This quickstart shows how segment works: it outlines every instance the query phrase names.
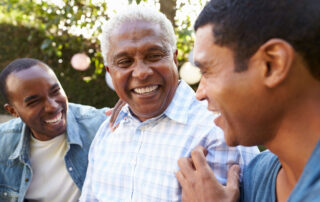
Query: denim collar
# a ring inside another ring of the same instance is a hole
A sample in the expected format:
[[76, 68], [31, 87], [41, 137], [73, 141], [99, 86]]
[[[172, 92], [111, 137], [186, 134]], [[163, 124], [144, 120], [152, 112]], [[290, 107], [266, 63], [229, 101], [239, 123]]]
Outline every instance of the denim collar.
[[30, 136], [31, 134], [30, 129], [27, 127], [25, 123], [23, 123], [22, 129], [19, 142], [16, 148], [13, 153], [9, 156], [9, 160], [13, 160], [19, 157], [22, 158], [23, 156], [21, 155], [26, 154], [28, 157], [29, 153]]

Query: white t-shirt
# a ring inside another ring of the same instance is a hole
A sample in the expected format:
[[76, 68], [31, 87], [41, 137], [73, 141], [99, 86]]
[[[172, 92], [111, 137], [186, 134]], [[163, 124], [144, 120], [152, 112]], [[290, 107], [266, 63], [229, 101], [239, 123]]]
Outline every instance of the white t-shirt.
[[76, 185], [73, 181], [66, 168], [64, 158], [67, 150], [67, 146], [66, 135], [64, 134], [56, 137], [50, 140], [46, 141], [42, 141], [38, 140], [31, 136], [30, 145], [30, 158], [33, 174], [30, 185], [27, 191], [26, 195], [26, 199], [31, 201], [52, 202], [69, 202], [78, 201], [80, 195], [80, 191]]

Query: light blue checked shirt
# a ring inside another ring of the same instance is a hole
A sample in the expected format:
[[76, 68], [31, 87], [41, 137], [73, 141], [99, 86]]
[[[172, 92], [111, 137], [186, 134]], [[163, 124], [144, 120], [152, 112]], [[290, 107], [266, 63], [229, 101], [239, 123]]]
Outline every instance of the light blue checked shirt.
[[214, 115], [206, 109], [206, 103], [196, 100], [194, 92], [185, 82], [181, 81], [170, 104], [163, 114], [143, 122], [141, 122], [130, 113], [128, 106], [123, 107], [117, 119], [119, 126], [113, 133], [109, 127], [109, 120], [106, 120], [99, 129], [90, 149], [89, 156], [89, 164], [85, 181], [80, 201], [129, 201], [142, 202], [181, 201], [181, 188], [177, 180], [175, 175], [178, 170], [177, 160], [181, 157], [189, 157], [192, 151], [197, 145], [201, 145], [208, 149], [207, 159], [217, 178], [222, 184], [226, 183], [228, 166], [237, 163], [243, 168], [258, 152], [257, 147], [229, 147], [224, 143], [223, 131], [213, 124]]

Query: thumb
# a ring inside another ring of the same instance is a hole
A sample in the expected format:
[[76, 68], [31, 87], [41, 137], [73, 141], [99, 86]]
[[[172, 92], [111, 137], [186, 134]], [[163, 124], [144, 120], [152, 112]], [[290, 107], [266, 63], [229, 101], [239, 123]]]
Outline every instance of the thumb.
[[226, 188], [231, 197], [232, 194], [232, 198], [239, 198], [240, 194], [239, 188], [240, 170], [240, 169], [239, 165], [235, 165], [237, 164], [231, 166], [228, 172], [228, 176]]
[[239, 165], [235, 165], [237, 164], [231, 166], [228, 172], [227, 187], [234, 187], [238, 188], [239, 184], [240, 174], [240, 169]]

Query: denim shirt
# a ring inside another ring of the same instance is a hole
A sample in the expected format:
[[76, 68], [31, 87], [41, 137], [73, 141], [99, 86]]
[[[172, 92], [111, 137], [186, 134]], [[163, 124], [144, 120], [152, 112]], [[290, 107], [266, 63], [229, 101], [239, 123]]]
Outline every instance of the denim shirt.
[[[29, 158], [30, 154], [30, 130], [20, 118], [16, 118], [0, 125], [0, 201], [2, 202], [17, 201], [22, 202], [24, 198], [31, 181], [32, 175], [32, 169]], [[88, 161], [88, 152], [92, 141], [100, 125], [106, 118], [105, 114], [106, 108], [101, 109], [99, 110], [89, 106], [69, 103], [67, 115], [67, 140], [68, 148], [65, 157], [64, 157], [67, 170], [77, 187], [81, 190], [82, 188], [86, 173]]]

